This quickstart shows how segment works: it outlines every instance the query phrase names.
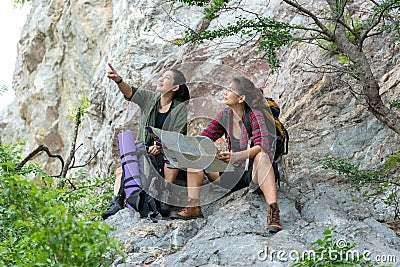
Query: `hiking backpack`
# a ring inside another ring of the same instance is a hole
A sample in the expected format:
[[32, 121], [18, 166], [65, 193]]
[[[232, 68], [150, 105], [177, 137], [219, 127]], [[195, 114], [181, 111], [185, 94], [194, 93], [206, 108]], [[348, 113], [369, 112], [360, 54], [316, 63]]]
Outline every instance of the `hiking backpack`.
[[[274, 159], [272, 163], [277, 184], [280, 188], [280, 175], [277, 161], [278, 162], [282, 156], [288, 154], [288, 148], [289, 136], [287, 131], [284, 126], [279, 119], [280, 112], [280, 108], [278, 104], [271, 98], [266, 98], [265, 108], [261, 110], [263, 112], [266, 123], [268, 129], [275, 127], [275, 131], [269, 131], [269, 140], [272, 141], [270, 145], [274, 150]], [[247, 132], [250, 137], [252, 137], [252, 129], [250, 123], [250, 115], [251, 109], [246, 108], [244, 113], [243, 120]]]
[[147, 149], [144, 142], [139, 142], [135, 143], [134, 133], [131, 131], [126, 131], [118, 134], [118, 138], [121, 158], [122, 172], [120, 188], [120, 194], [125, 196], [127, 207], [140, 213], [141, 217], [148, 217], [148, 214], [155, 223], [158, 213], [155, 200], [153, 197], [154, 181], [158, 175], [157, 170], [153, 169], [147, 157]]

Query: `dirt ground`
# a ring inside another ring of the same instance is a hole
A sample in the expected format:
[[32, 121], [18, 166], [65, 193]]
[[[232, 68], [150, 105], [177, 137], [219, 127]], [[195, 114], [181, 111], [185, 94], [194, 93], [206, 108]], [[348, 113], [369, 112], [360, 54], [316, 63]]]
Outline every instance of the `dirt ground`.
[[396, 232], [399, 237], [400, 235], [400, 220], [395, 220], [397, 221], [394, 221], [383, 223], [387, 226]]

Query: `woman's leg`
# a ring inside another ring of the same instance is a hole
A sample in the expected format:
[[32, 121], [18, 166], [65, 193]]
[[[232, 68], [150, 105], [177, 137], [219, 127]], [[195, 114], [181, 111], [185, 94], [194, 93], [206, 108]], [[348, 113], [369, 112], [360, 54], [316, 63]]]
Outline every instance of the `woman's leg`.
[[118, 211], [124, 208], [125, 200], [125, 198], [123, 188], [121, 188], [121, 181], [123, 170], [122, 172], [122, 167], [120, 167], [116, 169], [115, 174], [116, 177], [114, 185], [114, 196], [112, 200], [109, 204], [107, 209], [102, 215], [103, 219], [105, 219], [112, 215], [116, 214]]
[[164, 163], [164, 178], [166, 183], [161, 188], [162, 191], [163, 189], [163, 193], [161, 195], [159, 210], [161, 214], [163, 217], [167, 217], [170, 213], [171, 207], [170, 202], [173, 197], [171, 184], [174, 183], [179, 172], [179, 169], [171, 168], [168, 167], [166, 163]]
[[201, 170], [188, 169], [187, 174], [187, 180], [188, 196], [188, 200], [194, 199], [199, 200], [200, 198], [200, 188], [203, 183], [204, 172], [205, 171]]
[[275, 177], [272, 165], [268, 156], [266, 153], [261, 152], [256, 155], [254, 159], [254, 163], [252, 177], [253, 182], [259, 185], [261, 189], [268, 204], [275, 203], [277, 202], [277, 193], [276, 186]]
[[122, 172], [122, 167], [118, 167], [115, 172], [116, 180], [115, 178], [114, 189], [114, 196], [118, 196], [120, 193], [121, 182]]
[[178, 174], [179, 170], [180, 169], [169, 168], [168, 169], [167, 164], [164, 163], [164, 178], [167, 182], [174, 183]]
[[[176, 214], [172, 215], [171, 218], [176, 219], [183, 219], [187, 220], [190, 219], [203, 218], [202, 211], [200, 205], [200, 188], [203, 184], [204, 172], [203, 170], [188, 169], [187, 174], [188, 199], [188, 203], [186, 207], [181, 210]], [[219, 173], [207, 173], [207, 175], [211, 180], [215, 180], [219, 177]]]
[[252, 177], [252, 181], [259, 184], [260, 188], [262, 191], [268, 205], [267, 216], [268, 228], [271, 233], [276, 233], [282, 229], [280, 222], [280, 213], [279, 208], [277, 202], [277, 191], [276, 186], [275, 177], [272, 165], [269, 158], [267, 154], [262, 151], [255, 156]]
[[[204, 171], [202, 170], [188, 169], [187, 176], [188, 197], [189, 201], [191, 199], [200, 199], [200, 187], [202, 186], [204, 177]], [[220, 176], [218, 172], [209, 172], [211, 173], [206, 173], [209, 179], [213, 181], [217, 180]]]

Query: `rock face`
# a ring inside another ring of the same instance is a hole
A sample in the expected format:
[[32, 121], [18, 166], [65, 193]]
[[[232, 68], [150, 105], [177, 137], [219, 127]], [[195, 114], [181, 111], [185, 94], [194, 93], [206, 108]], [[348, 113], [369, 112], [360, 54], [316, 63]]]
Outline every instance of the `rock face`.
[[[322, 233], [331, 226], [335, 226], [334, 238], [340, 246], [352, 243], [359, 244], [350, 250], [347, 256], [364, 254], [373, 261], [390, 262], [398, 267], [400, 240], [394, 232], [371, 217], [371, 212], [359, 201], [354, 202], [350, 197], [356, 193], [350, 191], [347, 186], [330, 187], [322, 186], [316, 186], [313, 191], [303, 196], [309, 200], [300, 212], [295, 207], [294, 203], [282, 189], [280, 193], [281, 221], [284, 229], [273, 236], [266, 231], [266, 205], [263, 197], [249, 192], [245, 189], [234, 193], [204, 208], [205, 219], [200, 219], [189, 221], [176, 221], [162, 220], [154, 223], [146, 219], [139, 219], [138, 213], [125, 209], [106, 220], [117, 229], [112, 234], [125, 245], [126, 257], [126, 266], [135, 266], [147, 264], [156, 266], [288, 266], [296, 261], [296, 253], [303, 255], [311, 254], [316, 248], [310, 243], [323, 238]], [[176, 249], [172, 246], [173, 232], [178, 230], [180, 234], [180, 243], [182, 247]], [[124, 266], [122, 259], [115, 261], [113, 266]]]
[[[208, 218], [194, 222], [161, 221], [157, 224], [146, 223], [127, 211], [110, 218], [109, 223], [117, 227], [116, 236], [127, 245], [128, 264], [151, 262], [162, 266], [209, 265], [237, 265], [287, 266], [282, 262], [263, 260], [259, 253], [265, 247], [288, 252], [292, 249], [303, 251], [331, 225], [350, 242], [357, 242], [359, 250], [370, 250], [376, 255], [395, 255], [400, 263], [400, 243], [393, 231], [379, 224], [376, 220], [390, 220], [390, 214], [381, 204], [364, 208], [361, 202], [351, 202], [358, 194], [339, 184], [335, 173], [323, 170], [317, 160], [328, 154], [361, 162], [361, 166], [367, 168], [379, 165], [385, 157], [400, 147], [400, 138], [376, 120], [358, 98], [336, 76], [312, 72], [304, 62], [310, 58], [317, 65], [337, 59], [307, 44], [295, 44], [282, 50], [282, 69], [272, 75], [265, 60], [256, 55], [257, 48], [250, 44], [235, 49], [231, 43], [175, 46], [171, 43], [180, 37], [186, 25], [193, 28], [201, 26], [202, 17], [200, 13], [181, 4], [156, 0], [106, 1], [102, 0], [50, 1], [38, 0], [33, 2], [33, 8], [22, 32], [13, 85], [17, 98], [1, 115], [1, 142], [13, 143], [25, 137], [28, 151], [43, 143], [53, 152], [67, 156], [72, 137], [72, 122], [66, 118], [70, 109], [77, 105], [84, 96], [89, 97], [91, 105], [80, 130], [78, 144], [84, 144], [76, 153], [77, 165], [100, 151], [88, 167], [92, 176], [107, 176], [118, 164], [116, 134], [122, 129], [137, 129], [138, 106], [124, 100], [115, 84], [106, 78], [107, 62], [111, 62], [120, 75], [132, 85], [152, 88], [158, 76], [166, 68], [176, 66], [185, 72], [191, 92], [191, 134], [199, 133], [206, 122], [199, 118], [212, 117], [216, 110], [210, 108], [210, 104], [221, 105], [223, 90], [228, 84], [228, 78], [234, 75], [246, 75], [281, 105], [281, 116], [291, 135], [289, 153], [282, 162], [285, 183], [279, 193], [284, 231], [272, 236], [265, 232], [265, 201], [241, 191], [207, 207]], [[382, 85], [382, 95], [385, 102], [398, 98], [400, 90], [400, 44], [389, 37], [368, 43], [366, 50], [370, 55], [373, 68]], [[263, 0], [246, 3], [249, 7], [268, 15], [287, 18], [302, 24], [303, 18], [292, 12], [278, 0], [272, 0], [267, 8]], [[171, 230], [179, 226], [185, 231], [185, 245], [176, 252], [169, 249]], [[59, 173], [58, 162], [49, 161], [44, 155], [39, 159], [51, 173]], [[221, 15], [220, 22], [227, 22], [232, 18]], [[316, 0], [309, 4], [319, 6]]]

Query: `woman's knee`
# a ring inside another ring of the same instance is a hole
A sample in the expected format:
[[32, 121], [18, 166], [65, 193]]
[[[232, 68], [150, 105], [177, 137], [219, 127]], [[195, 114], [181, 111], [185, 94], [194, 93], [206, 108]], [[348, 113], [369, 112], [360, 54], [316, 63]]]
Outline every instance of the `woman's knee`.
[[268, 154], [262, 151], [260, 152], [255, 156], [254, 160], [254, 164], [259, 164], [261, 162], [268, 164], [271, 164], [270, 158], [269, 158]]
[[123, 173], [122, 167], [118, 167], [115, 172], [115, 175], [118, 177], [122, 176], [122, 171]]

